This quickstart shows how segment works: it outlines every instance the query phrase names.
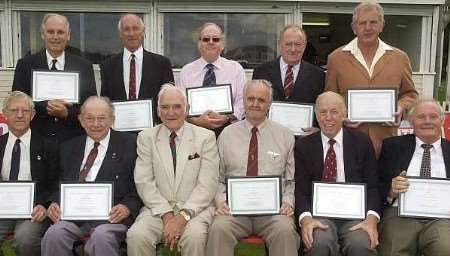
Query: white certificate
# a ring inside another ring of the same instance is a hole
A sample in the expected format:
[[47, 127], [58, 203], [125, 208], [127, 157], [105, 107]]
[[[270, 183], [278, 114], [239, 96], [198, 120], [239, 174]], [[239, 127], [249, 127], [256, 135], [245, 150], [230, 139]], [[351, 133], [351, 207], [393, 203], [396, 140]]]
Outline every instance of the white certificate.
[[109, 214], [112, 207], [113, 185], [112, 183], [62, 183], [60, 189], [60, 198], [61, 220], [105, 220], [109, 219]]
[[344, 219], [364, 219], [366, 215], [366, 184], [344, 183], [330, 183], [314, 182], [313, 185], [312, 216], [322, 217]]
[[41, 101], [57, 99], [65, 100], [65, 101], [73, 103], [79, 103], [79, 72], [46, 71], [41, 71], [33, 70], [32, 74], [33, 78], [32, 89], [32, 97], [33, 101]]
[[291, 103], [273, 102], [269, 111], [269, 119], [282, 125], [288, 128], [296, 135], [303, 135], [304, 133], [303, 129], [312, 127], [313, 122], [313, 118], [314, 108], [312, 104], [301, 104]]
[[395, 89], [349, 89], [347, 92], [347, 96], [348, 118], [354, 122], [395, 122], [396, 102], [397, 97]]
[[188, 115], [191, 116], [199, 116], [208, 110], [211, 110], [220, 113], [233, 113], [232, 95], [231, 84], [225, 84], [227, 85], [222, 85], [203, 87], [191, 88], [187, 88], [186, 91], [188, 103], [190, 107]]
[[113, 102], [115, 110], [115, 119], [113, 129], [120, 131], [134, 131], [143, 130], [147, 128], [153, 127], [153, 117], [152, 100], [139, 100], [137, 101], [133, 101]]
[[449, 198], [450, 192], [450, 180], [446, 179], [427, 179], [415, 177], [408, 177], [409, 185], [408, 191], [400, 194], [399, 201], [398, 212], [399, 216], [409, 217], [432, 218], [441, 218], [450, 219], [450, 202]]
[[281, 195], [280, 191], [281, 185], [281, 181], [279, 176], [261, 176], [257, 177], [227, 177], [227, 202], [232, 215], [261, 215], [278, 214], [280, 209], [281, 201]]
[[35, 187], [35, 182], [0, 182], [0, 219], [30, 219], [34, 207]]

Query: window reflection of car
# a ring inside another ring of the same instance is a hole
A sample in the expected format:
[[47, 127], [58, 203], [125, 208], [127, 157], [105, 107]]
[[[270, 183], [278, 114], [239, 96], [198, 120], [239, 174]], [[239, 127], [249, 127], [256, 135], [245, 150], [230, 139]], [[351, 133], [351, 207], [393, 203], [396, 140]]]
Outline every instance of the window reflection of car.
[[254, 68], [261, 64], [273, 59], [277, 57], [277, 52], [271, 48], [266, 46], [260, 45], [250, 45], [236, 48], [227, 51], [224, 55], [225, 58], [236, 60], [238, 62], [245, 68], [250, 68], [248, 69]]

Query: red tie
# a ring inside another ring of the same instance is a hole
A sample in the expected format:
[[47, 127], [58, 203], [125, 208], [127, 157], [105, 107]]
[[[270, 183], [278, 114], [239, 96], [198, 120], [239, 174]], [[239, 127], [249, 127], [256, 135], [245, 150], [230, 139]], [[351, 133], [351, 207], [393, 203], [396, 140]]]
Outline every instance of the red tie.
[[135, 55], [133, 54], [131, 54], [130, 68], [129, 83], [129, 99], [132, 100], [136, 99], [136, 74], [135, 69], [136, 71], [135, 62]]
[[284, 84], [284, 91], [285, 97], [286, 99], [290, 97], [292, 93], [294, 85], [294, 80], [293, 69], [292, 71], [293, 66], [292, 65], [288, 65], [288, 67], [286, 73]]
[[328, 143], [330, 145], [325, 158], [323, 174], [322, 181], [326, 181], [335, 182], [336, 180], [337, 174], [337, 170], [336, 155], [333, 146], [334, 145], [336, 141], [334, 139], [330, 139]]
[[170, 135], [170, 141], [169, 141], [171, 152], [173, 163], [174, 174], [176, 171], [176, 143], [175, 139], [177, 136], [178, 135], [174, 132], [173, 131]]
[[247, 176], [258, 176], [258, 146], [257, 133], [258, 129], [254, 126], [251, 131], [252, 133], [251, 139], [250, 139], [248, 156], [247, 171]]
[[92, 166], [93, 165], [98, 153], [98, 147], [100, 143], [99, 142], [95, 142], [93, 147], [89, 153], [84, 166], [79, 175], [79, 181], [85, 181], [86, 178]]

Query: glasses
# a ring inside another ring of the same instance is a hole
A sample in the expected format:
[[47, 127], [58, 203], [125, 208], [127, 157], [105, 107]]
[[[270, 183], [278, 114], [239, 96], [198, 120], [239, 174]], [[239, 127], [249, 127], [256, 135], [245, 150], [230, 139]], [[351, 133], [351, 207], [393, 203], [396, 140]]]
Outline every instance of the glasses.
[[24, 114], [28, 114], [32, 112], [31, 111], [30, 109], [8, 109], [7, 111], [12, 114], [16, 115], [20, 113]]
[[203, 37], [205, 38], [201, 38], [201, 41], [205, 43], [208, 43], [212, 41], [212, 42], [217, 43], [222, 39], [218, 37]]
[[83, 119], [88, 123], [92, 124], [93, 122], [94, 124], [96, 120], [97, 122], [102, 124], [106, 122], [108, 119], [109, 121], [109, 117], [105, 116], [100, 116], [96, 117], [92, 116], [88, 116]]

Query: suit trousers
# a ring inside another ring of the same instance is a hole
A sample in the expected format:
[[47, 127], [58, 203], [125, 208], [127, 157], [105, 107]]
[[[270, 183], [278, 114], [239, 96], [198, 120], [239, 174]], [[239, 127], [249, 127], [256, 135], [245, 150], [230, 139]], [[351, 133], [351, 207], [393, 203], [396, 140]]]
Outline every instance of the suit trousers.
[[222, 256], [230, 256], [234, 255], [234, 249], [239, 240], [253, 234], [260, 236], [264, 238], [268, 247], [270, 255], [297, 256], [300, 243], [300, 238], [296, 230], [293, 217], [281, 215], [275, 215], [273, 216], [250, 217], [215, 216], [209, 232], [207, 247], [207, 255]]
[[354, 256], [359, 256], [363, 255], [367, 256], [372, 255], [377, 255], [376, 250], [370, 249], [370, 240], [367, 232], [361, 229], [350, 231], [349, 229], [360, 222], [359, 220], [355, 221], [349, 221], [331, 220], [322, 218], [318, 218], [323, 224], [328, 225], [328, 229], [315, 229], [313, 233], [313, 244], [312, 248], [304, 253], [305, 256], [319, 255], [324, 256], [335, 256], [339, 255]]
[[49, 227], [42, 240], [42, 245], [41, 252], [43, 256], [72, 256], [72, 250], [74, 242], [86, 235], [90, 233], [90, 238], [86, 243], [84, 249], [87, 254], [91, 256], [119, 256], [120, 244], [125, 238], [127, 227], [122, 224], [104, 224], [96, 222], [85, 222], [79, 225], [68, 221], [58, 221], [58, 222]]
[[450, 220], [440, 219], [426, 220], [398, 217], [397, 211], [398, 211], [397, 207], [390, 207], [385, 210], [381, 230], [380, 255], [385, 256], [393, 255], [400, 256], [413, 256], [417, 255], [432, 256], [439, 256], [450, 255]]
[[[0, 239], [3, 243], [4, 237], [14, 231], [14, 240], [12, 244], [13, 248], [15, 249], [16, 255], [31, 256], [35, 256], [40, 255], [41, 247], [41, 239], [50, 224], [47, 218], [43, 222], [32, 222], [29, 220], [0, 220]], [[2, 255], [1, 249], [0, 251], [0, 255]]]
[[[156, 256], [156, 245], [163, 243], [163, 222], [159, 215], [153, 215], [148, 211], [144, 211], [140, 213], [135, 222], [128, 231], [127, 236], [127, 254], [130, 256]], [[207, 237], [208, 228], [212, 220], [213, 207], [210, 207], [191, 219], [187, 224], [180, 238], [178, 246], [183, 256], [205, 256], [205, 248]]]

